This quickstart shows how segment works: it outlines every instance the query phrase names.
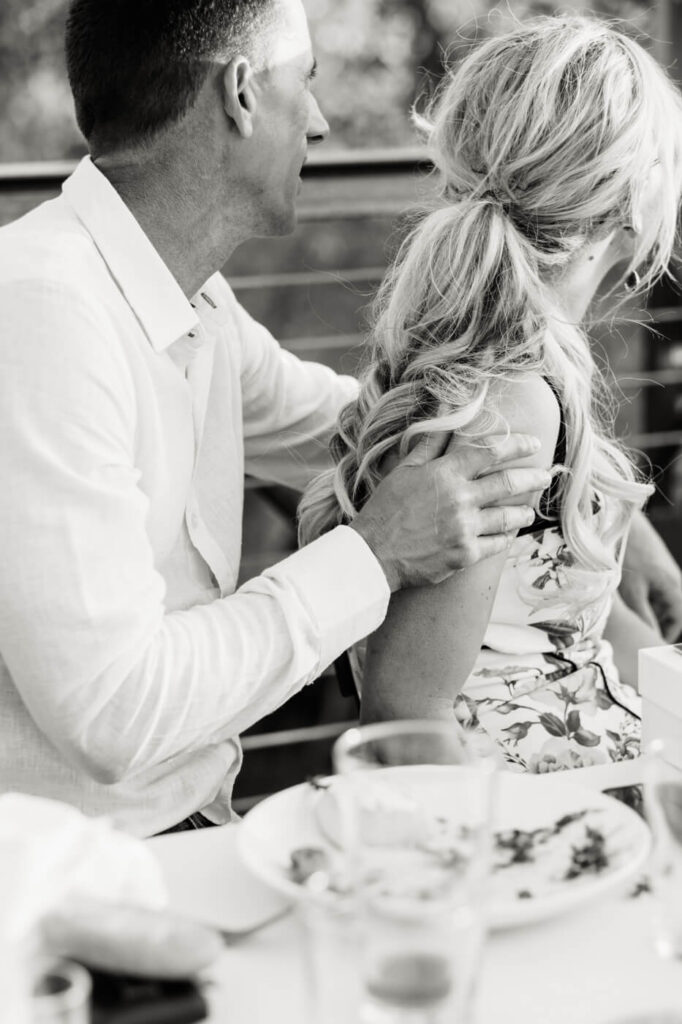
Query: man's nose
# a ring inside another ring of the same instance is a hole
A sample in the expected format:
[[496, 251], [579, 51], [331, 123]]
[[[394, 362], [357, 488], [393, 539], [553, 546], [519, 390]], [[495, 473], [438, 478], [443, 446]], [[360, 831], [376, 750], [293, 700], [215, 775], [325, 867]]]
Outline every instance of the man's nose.
[[328, 137], [330, 130], [329, 126], [321, 111], [318, 103], [314, 96], [310, 95], [310, 109], [307, 133], [307, 140], [309, 145], [317, 144], [322, 142]]

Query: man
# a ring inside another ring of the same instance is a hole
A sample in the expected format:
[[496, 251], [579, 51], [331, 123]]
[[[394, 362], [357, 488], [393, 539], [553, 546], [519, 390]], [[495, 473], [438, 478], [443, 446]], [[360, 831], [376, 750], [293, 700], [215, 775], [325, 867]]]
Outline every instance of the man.
[[[0, 784], [4, 788], [55, 796], [91, 814], [109, 813], [119, 826], [143, 835], [169, 828], [200, 811], [208, 822], [229, 821], [232, 784], [241, 760], [237, 734], [317, 676], [343, 649], [379, 626], [392, 589], [442, 579], [459, 566], [499, 550], [532, 513], [522, 496], [546, 486], [546, 476], [532, 467], [532, 439], [500, 440], [494, 451], [442, 454], [422, 446], [388, 477], [356, 518], [235, 591], [240, 552], [243, 472], [303, 487], [318, 464], [338, 408], [354, 394], [355, 383], [285, 353], [241, 308], [218, 272], [238, 244], [254, 235], [279, 234], [293, 229], [300, 171], [309, 145], [322, 140], [329, 130], [309, 90], [314, 64], [301, 0], [73, 0], [67, 34], [67, 58], [77, 115], [92, 152], [65, 184], [62, 196], [0, 232], [0, 295], [4, 317], [0, 353], [0, 466], [7, 484], [0, 499]], [[492, 462], [507, 466], [490, 476]]]

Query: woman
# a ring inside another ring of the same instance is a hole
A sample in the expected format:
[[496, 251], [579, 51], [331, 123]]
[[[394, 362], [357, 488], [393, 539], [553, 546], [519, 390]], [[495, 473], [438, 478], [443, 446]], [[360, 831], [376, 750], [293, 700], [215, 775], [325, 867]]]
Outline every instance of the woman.
[[643, 290], [664, 273], [671, 257], [682, 185], [682, 102], [666, 74], [638, 44], [602, 22], [578, 16], [539, 19], [477, 46], [447, 79], [425, 127], [439, 178], [438, 196], [411, 230], [378, 294], [369, 358], [358, 399], [343, 411], [332, 447], [337, 467], [314, 482], [301, 505], [301, 538], [305, 541], [354, 516], [390, 466], [425, 434], [467, 444], [508, 430], [535, 433], [543, 442], [535, 463], [558, 467], [550, 492], [534, 496], [536, 521], [516, 537], [508, 553], [464, 569], [442, 585], [396, 593], [384, 624], [368, 641], [362, 665], [362, 718], [451, 717], [494, 738], [512, 768], [537, 772], [632, 757], [638, 753], [637, 649], [660, 642], [660, 636], [625, 606], [616, 591], [629, 519], [650, 492], [612, 436], [606, 390], [580, 325], [602, 279], [622, 266], [622, 281]]

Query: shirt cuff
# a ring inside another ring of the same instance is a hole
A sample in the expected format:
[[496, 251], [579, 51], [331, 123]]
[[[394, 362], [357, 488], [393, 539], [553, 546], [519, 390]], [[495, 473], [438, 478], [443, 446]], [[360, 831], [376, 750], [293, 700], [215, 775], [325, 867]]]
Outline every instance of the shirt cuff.
[[262, 574], [293, 589], [315, 625], [320, 642], [320, 672], [346, 649], [378, 628], [385, 617], [390, 596], [390, 588], [380, 564], [362, 537], [350, 527], [338, 526]]

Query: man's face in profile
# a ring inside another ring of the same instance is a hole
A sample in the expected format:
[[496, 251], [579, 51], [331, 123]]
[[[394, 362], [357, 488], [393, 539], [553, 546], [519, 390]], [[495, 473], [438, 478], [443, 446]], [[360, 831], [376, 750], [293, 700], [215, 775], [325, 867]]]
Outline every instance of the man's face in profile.
[[328, 126], [311, 91], [311, 87], [316, 68], [306, 16], [301, 0], [278, 0], [280, 11], [280, 26], [272, 32], [273, 45], [264, 70], [257, 73], [254, 79], [259, 105], [253, 140], [257, 148], [258, 164], [256, 169], [257, 179], [253, 184], [265, 223], [263, 233], [275, 235], [288, 233], [294, 229], [296, 221], [296, 201], [300, 186], [301, 169], [306, 159], [309, 144], [322, 141], [328, 133]]

